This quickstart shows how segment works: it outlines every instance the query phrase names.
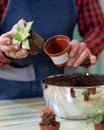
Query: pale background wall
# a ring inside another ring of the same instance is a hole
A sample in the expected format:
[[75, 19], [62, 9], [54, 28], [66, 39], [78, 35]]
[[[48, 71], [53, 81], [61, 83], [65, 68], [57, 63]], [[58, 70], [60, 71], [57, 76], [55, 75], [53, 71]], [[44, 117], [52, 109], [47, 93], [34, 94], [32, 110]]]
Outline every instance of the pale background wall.
[[[102, 51], [101, 55], [100, 55], [98, 60], [96, 64], [97, 65], [91, 65], [93, 66], [89, 67], [89, 72], [94, 73], [104, 74], [104, 51]], [[77, 26], [78, 25], [76, 25], [73, 36], [73, 38], [76, 38], [80, 40], [81, 38], [78, 33]], [[104, 0], [99, 0], [103, 11], [104, 13]], [[80, 67], [76, 70], [79, 72], [85, 72], [86, 70], [82, 67]]]

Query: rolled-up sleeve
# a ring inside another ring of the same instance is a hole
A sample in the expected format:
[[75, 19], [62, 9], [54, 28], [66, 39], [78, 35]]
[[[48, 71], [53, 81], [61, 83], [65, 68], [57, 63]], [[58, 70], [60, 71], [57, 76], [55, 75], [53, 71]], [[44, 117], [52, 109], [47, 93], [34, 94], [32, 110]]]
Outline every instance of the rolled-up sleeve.
[[97, 56], [101, 53], [104, 48], [104, 17], [103, 12], [100, 5], [98, 0], [76, 0], [76, 2], [78, 13], [78, 24], [79, 32], [82, 37], [82, 41], [85, 42], [91, 51], [92, 53], [93, 54]]

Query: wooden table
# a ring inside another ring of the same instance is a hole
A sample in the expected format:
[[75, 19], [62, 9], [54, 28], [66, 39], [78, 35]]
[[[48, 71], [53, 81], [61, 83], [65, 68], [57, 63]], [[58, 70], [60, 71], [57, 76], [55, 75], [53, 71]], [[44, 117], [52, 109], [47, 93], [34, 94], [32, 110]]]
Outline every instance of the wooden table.
[[[45, 105], [45, 103], [43, 99], [41, 98], [32, 98], [28, 99], [12, 100], [1, 100], [0, 103], [0, 130], [40, 130], [38, 125], [40, 121], [40, 113], [42, 109]], [[57, 120], [61, 122], [61, 125], [60, 130], [94, 130], [93, 125], [94, 124], [87, 124], [85, 120], [78, 120], [72, 121], [74, 120], [69, 120], [61, 119], [57, 118]]]

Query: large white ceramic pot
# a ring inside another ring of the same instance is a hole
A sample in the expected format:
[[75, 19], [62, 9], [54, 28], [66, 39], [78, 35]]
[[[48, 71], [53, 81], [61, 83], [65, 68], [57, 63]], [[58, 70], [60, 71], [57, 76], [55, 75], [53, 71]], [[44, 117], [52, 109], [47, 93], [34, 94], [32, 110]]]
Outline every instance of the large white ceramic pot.
[[[43, 80], [43, 91], [44, 99], [46, 103], [47, 106], [52, 107], [55, 111], [57, 116], [61, 118], [70, 119], [86, 119], [86, 117], [90, 114], [94, 113], [99, 110], [104, 109], [104, 75], [90, 74], [73, 74], [69, 75], [56, 75], [48, 77], [47, 78]], [[84, 99], [84, 95], [88, 95], [89, 95], [89, 99]], [[92, 88], [96, 90], [96, 92], [94, 93], [92, 92]], [[72, 95], [73, 89], [75, 93], [75, 95]], [[87, 93], [85, 92], [83, 91], [87, 91]]]

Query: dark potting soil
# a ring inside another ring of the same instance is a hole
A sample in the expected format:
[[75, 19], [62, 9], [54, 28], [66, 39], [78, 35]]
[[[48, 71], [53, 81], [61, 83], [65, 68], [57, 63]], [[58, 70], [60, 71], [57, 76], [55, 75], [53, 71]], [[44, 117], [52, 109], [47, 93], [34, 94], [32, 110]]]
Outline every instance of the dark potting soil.
[[88, 75], [80, 73], [74, 73], [76, 74], [66, 75], [57, 75], [50, 77], [47, 78], [43, 80], [43, 83], [57, 86], [74, 86], [78, 87], [83, 86], [89, 87], [90, 86], [95, 86], [104, 85], [104, 75], [94, 74], [88, 74]]
[[44, 42], [44, 39], [42, 37], [32, 30], [31, 30], [30, 34], [31, 32], [31, 36], [29, 38], [30, 49], [28, 50], [29, 52], [29, 54], [35, 55], [40, 52], [40, 50]]

